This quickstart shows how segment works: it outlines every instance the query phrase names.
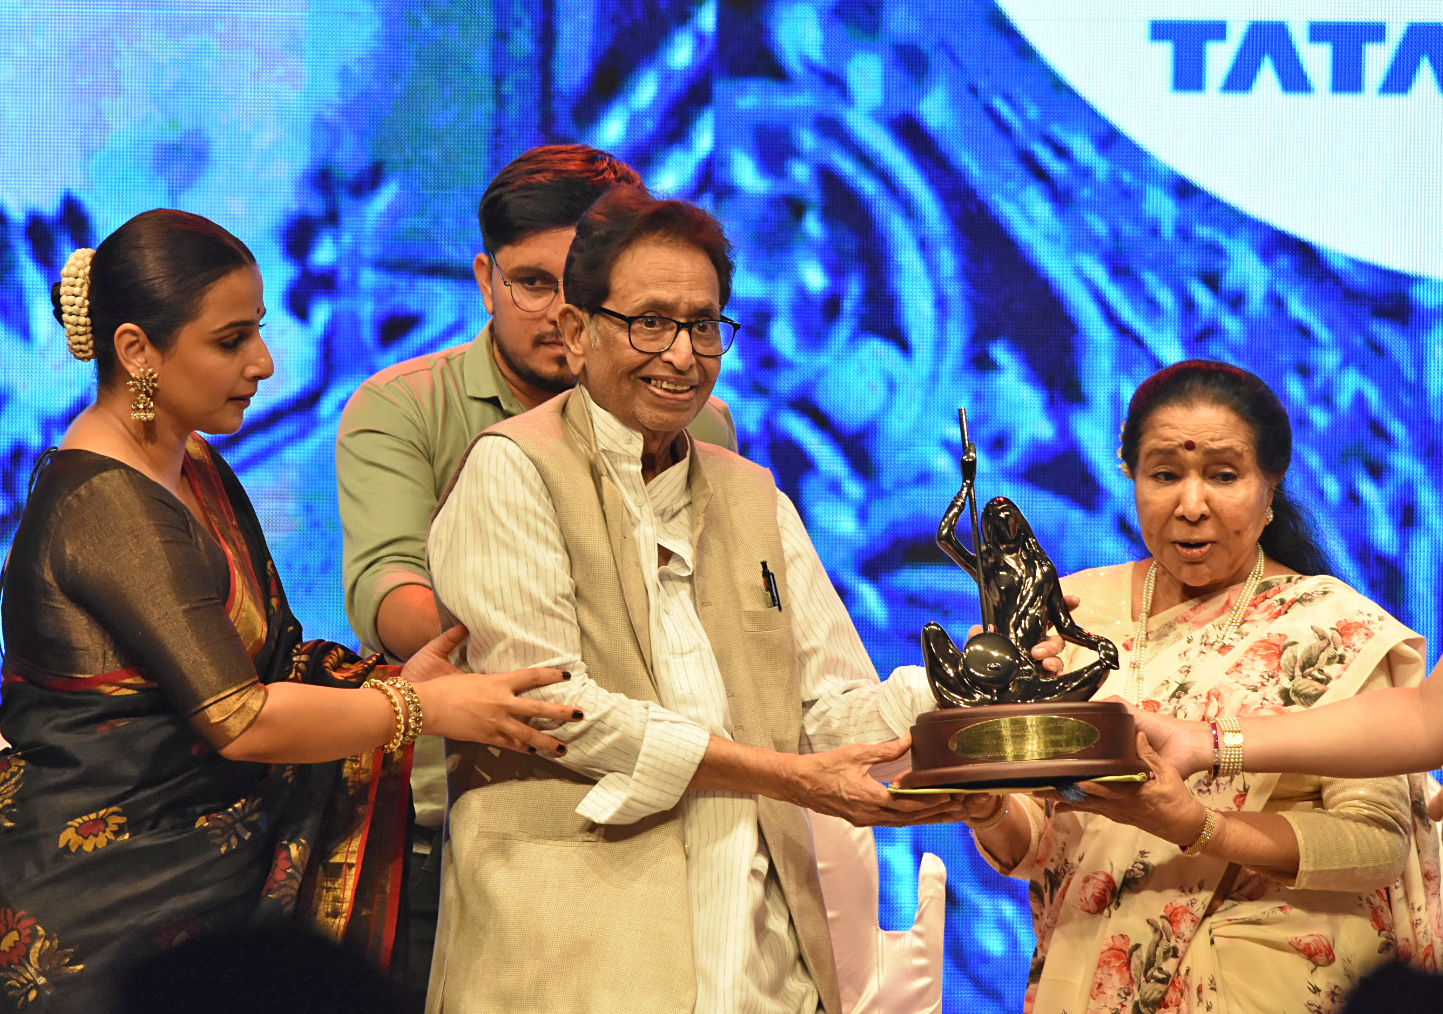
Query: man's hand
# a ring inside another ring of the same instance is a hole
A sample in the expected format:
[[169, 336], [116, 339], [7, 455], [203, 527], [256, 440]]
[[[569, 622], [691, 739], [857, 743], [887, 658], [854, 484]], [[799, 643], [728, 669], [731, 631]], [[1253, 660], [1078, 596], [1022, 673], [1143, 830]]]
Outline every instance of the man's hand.
[[842, 818], [857, 826], [893, 826], [958, 821], [966, 812], [961, 798], [949, 794], [923, 797], [894, 796], [869, 773], [874, 766], [897, 760], [911, 748], [910, 735], [887, 743], [851, 745], [816, 754], [786, 755], [788, 761], [778, 797], [803, 807]]

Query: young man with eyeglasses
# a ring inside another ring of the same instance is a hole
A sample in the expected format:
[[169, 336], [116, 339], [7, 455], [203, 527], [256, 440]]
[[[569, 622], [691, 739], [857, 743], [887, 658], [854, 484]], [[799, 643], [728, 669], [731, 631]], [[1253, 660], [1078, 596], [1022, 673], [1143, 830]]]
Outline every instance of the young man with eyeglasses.
[[[343, 534], [347, 617], [364, 645], [403, 661], [441, 630], [426, 559], [426, 540], [433, 512], [473, 439], [489, 426], [538, 405], [574, 385], [556, 319], [565, 301], [560, 285], [576, 223], [597, 198], [615, 186], [642, 187], [634, 169], [603, 151], [580, 145], [554, 145], [530, 149], [506, 166], [487, 187], [478, 209], [484, 249], [474, 259], [474, 271], [490, 321], [472, 342], [394, 365], [367, 380], [348, 402], [341, 420], [335, 457]], [[444, 758], [434, 737], [430, 753], [416, 755], [412, 778], [416, 809], [415, 847], [419, 854], [412, 870], [412, 909], [408, 992], [424, 992], [434, 920], [439, 856], [427, 861], [445, 810]], [[697, 438], [736, 449], [735, 427], [724, 403], [712, 397], [691, 429]]]
[[[472, 342], [394, 365], [367, 380], [348, 402], [340, 423], [336, 461], [344, 539], [346, 606], [351, 625], [367, 647], [403, 661], [440, 631], [425, 558], [425, 542], [432, 514], [471, 441], [486, 427], [539, 404], [574, 385], [556, 319], [565, 299], [559, 288], [576, 222], [598, 196], [615, 186], [644, 186], [636, 171], [609, 154], [580, 144], [532, 148], [507, 165], [487, 187], [479, 208], [483, 247], [472, 265], [490, 321]], [[724, 403], [712, 398], [690, 431], [699, 438], [736, 449], [735, 427]]]

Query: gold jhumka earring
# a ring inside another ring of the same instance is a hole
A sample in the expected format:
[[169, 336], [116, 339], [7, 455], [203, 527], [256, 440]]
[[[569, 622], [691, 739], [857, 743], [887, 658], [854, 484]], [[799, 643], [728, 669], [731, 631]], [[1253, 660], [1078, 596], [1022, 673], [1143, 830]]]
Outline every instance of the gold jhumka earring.
[[143, 367], [127, 381], [127, 386], [134, 394], [131, 409], [131, 418], [136, 421], [151, 422], [155, 419], [153, 396], [158, 386], [158, 374], [149, 367]]

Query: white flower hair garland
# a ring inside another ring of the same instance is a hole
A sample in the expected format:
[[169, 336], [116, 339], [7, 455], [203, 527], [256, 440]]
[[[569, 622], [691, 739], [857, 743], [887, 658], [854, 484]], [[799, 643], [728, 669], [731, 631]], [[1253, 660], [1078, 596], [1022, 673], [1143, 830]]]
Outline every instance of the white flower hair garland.
[[76, 360], [87, 361], [94, 359], [94, 342], [90, 314], [89, 290], [91, 261], [95, 253], [95, 249], [83, 248], [72, 252], [62, 271], [60, 285], [60, 303], [62, 322], [65, 328], [69, 349]]

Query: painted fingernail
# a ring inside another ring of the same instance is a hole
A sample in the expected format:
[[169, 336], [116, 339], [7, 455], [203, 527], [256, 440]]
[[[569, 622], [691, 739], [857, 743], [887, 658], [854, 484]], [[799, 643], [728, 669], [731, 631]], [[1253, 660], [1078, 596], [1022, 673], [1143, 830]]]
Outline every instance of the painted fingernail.
[[563, 744], [559, 744], [556, 749], [557, 756], [566, 754], [568, 748]]
[[537, 754], [538, 752], [537, 747], [528, 745], [528, 751], [532, 754]]
[[585, 717], [581, 710], [574, 710], [572, 713], [572, 720], [581, 720]]
[[572, 674], [568, 671], [562, 671], [562, 680], [568, 680], [572, 679]]

